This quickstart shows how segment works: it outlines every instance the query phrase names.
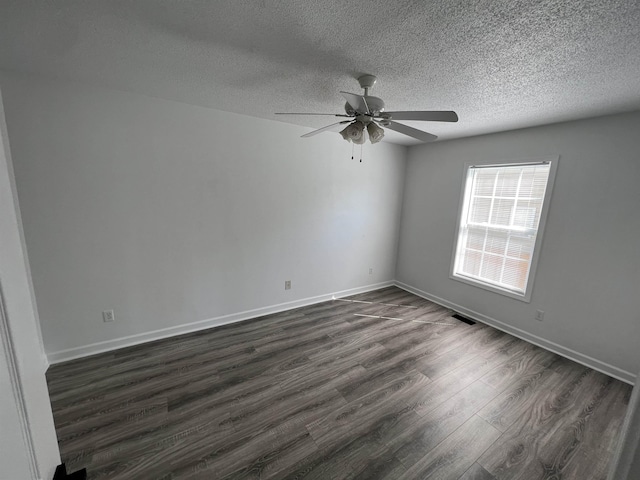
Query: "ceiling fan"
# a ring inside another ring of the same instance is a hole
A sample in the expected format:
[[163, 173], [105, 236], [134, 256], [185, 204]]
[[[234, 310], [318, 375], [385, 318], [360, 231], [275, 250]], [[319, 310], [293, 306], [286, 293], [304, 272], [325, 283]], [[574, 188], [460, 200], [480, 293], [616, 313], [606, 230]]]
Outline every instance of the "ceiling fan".
[[372, 144], [378, 142], [384, 137], [384, 127], [425, 142], [434, 141], [437, 136], [397, 122], [396, 120], [454, 122], [458, 122], [458, 115], [453, 111], [404, 111], [386, 112], [384, 102], [379, 98], [369, 95], [369, 90], [376, 84], [377, 76], [367, 74], [359, 77], [358, 81], [365, 94], [361, 95], [341, 91], [340, 94], [346, 99], [345, 114], [305, 113], [276, 113], [276, 115], [308, 115], [345, 117], [350, 119], [335, 123], [302, 135], [302, 137], [310, 137], [325, 131], [334, 130], [343, 125], [349, 124], [340, 133], [345, 140], [358, 144], [362, 144], [366, 141], [365, 129]]

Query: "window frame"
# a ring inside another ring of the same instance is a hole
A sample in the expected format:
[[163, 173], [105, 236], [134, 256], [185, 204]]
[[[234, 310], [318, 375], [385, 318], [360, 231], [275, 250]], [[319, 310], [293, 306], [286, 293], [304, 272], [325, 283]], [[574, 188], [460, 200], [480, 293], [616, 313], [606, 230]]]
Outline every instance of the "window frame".
[[[484, 289], [511, 298], [528, 303], [530, 302], [545, 230], [559, 159], [557, 155], [515, 160], [467, 162], [464, 166], [462, 174], [462, 183], [459, 204], [456, 219], [456, 224], [450, 268], [450, 279]], [[456, 261], [463, 221], [462, 215], [466, 210], [470, 200], [472, 176], [470, 172], [473, 167], [505, 167], [541, 164], [548, 163], [550, 167], [542, 208], [526, 284], [525, 291], [520, 293], [477, 279], [455, 273]]]

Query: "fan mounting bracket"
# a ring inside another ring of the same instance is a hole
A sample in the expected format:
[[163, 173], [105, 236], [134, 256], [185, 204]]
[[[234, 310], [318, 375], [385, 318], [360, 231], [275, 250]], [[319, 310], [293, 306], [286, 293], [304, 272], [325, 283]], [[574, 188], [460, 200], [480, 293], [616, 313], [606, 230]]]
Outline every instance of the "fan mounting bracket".
[[360, 83], [361, 88], [365, 89], [369, 89], [373, 87], [377, 81], [377, 77], [373, 75], [367, 74], [363, 75], [358, 78], [359, 85]]

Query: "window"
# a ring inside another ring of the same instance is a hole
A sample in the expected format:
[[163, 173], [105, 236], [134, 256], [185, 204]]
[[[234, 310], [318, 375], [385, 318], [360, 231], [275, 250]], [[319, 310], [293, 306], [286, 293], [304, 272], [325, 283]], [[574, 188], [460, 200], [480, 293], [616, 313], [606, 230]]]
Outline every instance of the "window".
[[465, 181], [462, 195], [456, 244], [454, 248], [452, 267], [452, 278], [529, 302], [533, 277], [557, 162], [556, 157], [527, 163], [490, 165], [467, 165]]

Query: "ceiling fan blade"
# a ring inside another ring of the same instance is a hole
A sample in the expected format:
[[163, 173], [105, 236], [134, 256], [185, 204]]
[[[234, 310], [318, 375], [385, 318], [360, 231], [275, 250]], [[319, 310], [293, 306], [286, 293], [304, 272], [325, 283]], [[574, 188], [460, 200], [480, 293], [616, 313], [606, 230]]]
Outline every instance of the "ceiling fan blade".
[[392, 120], [408, 120], [425, 121], [458, 122], [458, 115], [453, 111], [398, 111], [394, 112], [385, 112], [382, 117], [389, 115]]
[[346, 117], [351, 118], [352, 116], [344, 114], [319, 113], [298, 113], [278, 112], [274, 114], [277, 115], [298, 115], [319, 116], [329, 116], [342, 117]]
[[437, 136], [396, 122], [392, 121], [385, 127], [398, 132], [410, 136], [424, 142], [427, 142], [435, 140], [438, 138]]
[[346, 99], [347, 103], [353, 107], [358, 113], [363, 114], [367, 114], [369, 110], [366, 100], [364, 96], [342, 91], [341, 92], [342, 96]]
[[347, 124], [352, 122], [352, 120], [346, 120], [344, 121], [338, 122], [321, 128], [310, 132], [301, 136], [301, 138], [305, 138], [310, 137], [325, 131], [330, 130], [338, 126], [343, 124]]

